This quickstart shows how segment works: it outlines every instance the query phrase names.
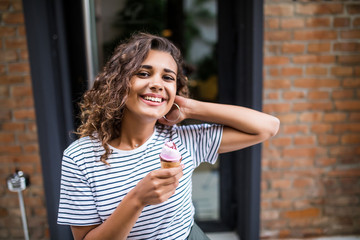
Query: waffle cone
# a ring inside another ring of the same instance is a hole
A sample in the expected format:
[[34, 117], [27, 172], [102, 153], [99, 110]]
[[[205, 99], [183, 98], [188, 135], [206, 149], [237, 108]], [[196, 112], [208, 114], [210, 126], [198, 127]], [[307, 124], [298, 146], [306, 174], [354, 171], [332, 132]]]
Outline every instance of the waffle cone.
[[169, 161], [163, 160], [160, 156], [161, 168], [171, 168], [180, 166], [181, 160], [181, 159], [178, 161]]

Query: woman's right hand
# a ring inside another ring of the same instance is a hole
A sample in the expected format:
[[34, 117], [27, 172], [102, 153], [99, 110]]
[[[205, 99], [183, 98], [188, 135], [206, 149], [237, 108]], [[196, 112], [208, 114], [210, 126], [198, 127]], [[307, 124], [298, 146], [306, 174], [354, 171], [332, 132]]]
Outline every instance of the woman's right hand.
[[179, 184], [179, 180], [183, 175], [183, 166], [178, 166], [180, 167], [164, 169], [163, 168], [155, 170], [147, 174], [136, 186], [133, 190], [134, 195], [139, 201], [142, 206], [158, 204], [164, 202], [174, 194], [176, 189]]

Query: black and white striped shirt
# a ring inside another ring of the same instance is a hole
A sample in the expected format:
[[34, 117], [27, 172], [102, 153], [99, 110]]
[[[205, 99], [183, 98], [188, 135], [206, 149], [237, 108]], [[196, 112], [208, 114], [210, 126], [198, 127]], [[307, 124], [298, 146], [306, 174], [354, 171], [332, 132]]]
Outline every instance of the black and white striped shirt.
[[185, 166], [182, 177], [174, 195], [161, 204], [146, 206], [129, 234], [128, 239], [186, 239], [193, 223], [194, 209], [191, 198], [192, 192], [192, 182], [191, 177], [194, 169], [202, 162], [215, 163], [218, 156], [217, 152], [221, 141], [223, 126], [213, 124], [192, 125], [167, 127], [167, 126], [156, 126], [153, 134], [142, 146], [129, 151], [125, 151], [110, 147], [113, 151], [107, 160], [110, 167], [99, 161], [104, 151], [100, 141], [85, 137], [75, 141], [65, 150], [63, 155], [60, 199], [58, 218], [58, 224], [80, 226], [100, 224], [108, 218], [128, 192], [142, 179], [150, 172], [160, 168], [159, 154], [165, 141], [173, 140], [182, 155], [182, 162]]

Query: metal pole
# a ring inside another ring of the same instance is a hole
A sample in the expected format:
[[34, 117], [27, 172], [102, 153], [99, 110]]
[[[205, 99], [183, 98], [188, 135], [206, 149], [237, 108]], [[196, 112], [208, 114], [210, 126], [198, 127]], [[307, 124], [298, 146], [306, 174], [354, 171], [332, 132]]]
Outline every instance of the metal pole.
[[24, 202], [22, 194], [22, 190], [18, 190], [17, 193], [18, 191], [19, 202], [21, 214], [23, 227], [24, 234], [25, 240], [29, 240], [29, 235], [27, 225], [26, 213], [25, 209]]

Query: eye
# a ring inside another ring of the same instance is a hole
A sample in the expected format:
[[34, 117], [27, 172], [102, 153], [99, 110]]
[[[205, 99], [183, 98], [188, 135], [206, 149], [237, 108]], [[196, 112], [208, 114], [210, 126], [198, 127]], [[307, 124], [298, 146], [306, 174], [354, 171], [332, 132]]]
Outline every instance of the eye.
[[164, 75], [163, 78], [168, 81], [174, 81], [175, 79], [173, 76], [169, 75]]
[[141, 78], [149, 77], [150, 75], [148, 72], [144, 71], [140, 71], [136, 73], [136, 77], [137, 76]]

